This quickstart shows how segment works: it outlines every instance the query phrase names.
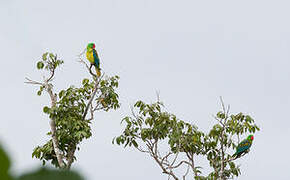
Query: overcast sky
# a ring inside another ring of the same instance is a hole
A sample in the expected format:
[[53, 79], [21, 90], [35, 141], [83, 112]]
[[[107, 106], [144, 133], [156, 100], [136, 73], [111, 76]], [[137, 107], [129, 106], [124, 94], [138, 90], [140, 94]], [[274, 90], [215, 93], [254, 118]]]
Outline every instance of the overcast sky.
[[90, 180], [105, 179], [109, 180], [122, 179], [130, 180], [167, 179], [154, 161], [147, 156], [134, 150], [126, 149], [111, 144], [112, 138], [120, 134], [122, 129], [120, 125], [121, 118], [130, 114], [130, 107], [136, 100], [141, 99], [147, 102], [153, 102], [156, 98], [156, 91], [160, 91], [160, 96], [169, 111], [176, 114], [178, 118], [195, 124], [206, 131], [216, 122], [211, 116], [220, 110], [219, 96], [223, 96], [225, 102], [231, 105], [232, 113], [243, 112], [251, 114], [262, 130], [256, 134], [251, 151], [248, 155], [236, 161], [241, 165], [242, 174], [238, 180], [262, 179], [266, 180], [281, 179], [289, 179], [289, 153], [290, 121], [289, 117], [290, 97], [289, 72], [290, 64], [290, 35], [289, 12], [290, 2], [286, 0], [245, 0], [241, 1], [225, 0], [174, 0], [101, 0], [64, 1], [54, 0], [44, 1], [38, 0], [32, 1], [0, 0], [0, 45], [1, 57], [0, 66], [1, 70], [0, 107], [1, 111], [0, 140], [9, 151], [13, 161], [13, 172], [17, 174], [42, 164], [39, 160], [30, 158], [33, 148], [49, 139], [45, 134], [49, 129], [48, 118], [42, 111], [42, 107], [49, 104], [48, 96], [37, 97], [37, 87], [24, 84], [25, 76], [40, 81], [43, 75], [36, 70], [36, 63], [44, 52], [48, 51], [56, 53], [66, 62], [56, 74], [55, 82], [56, 90], [67, 87], [71, 84], [79, 85], [82, 78], [88, 77], [86, 70], [76, 59], [76, 55], [83, 51], [88, 42], [95, 42], [100, 56], [103, 70], [109, 75], [120, 75], [119, 95], [122, 106], [118, 111], [98, 114], [92, 125], [93, 135], [90, 139], [83, 142], [77, 156], [78, 160], [73, 166], [79, 169]]

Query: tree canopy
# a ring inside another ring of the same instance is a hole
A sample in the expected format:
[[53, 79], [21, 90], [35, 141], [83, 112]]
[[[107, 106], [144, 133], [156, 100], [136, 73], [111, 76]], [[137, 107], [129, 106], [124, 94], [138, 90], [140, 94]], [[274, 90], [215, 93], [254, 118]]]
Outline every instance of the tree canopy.
[[[178, 119], [175, 115], [164, 110], [164, 105], [159, 101], [152, 104], [148, 104], [142, 101], [137, 101], [134, 106], [135, 110], [132, 111], [132, 115], [123, 118], [122, 123], [125, 123], [125, 128], [122, 134], [113, 139], [113, 143], [127, 147], [132, 147], [143, 153], [145, 153], [152, 157], [154, 161], [158, 164], [162, 171], [164, 173], [176, 180], [180, 179], [184, 179], [191, 173], [195, 179], [227, 179], [235, 177], [241, 174], [240, 167], [233, 161], [235, 160], [231, 155], [232, 150], [236, 148], [242, 136], [249, 133], [255, 133], [259, 128], [255, 123], [252, 117], [243, 113], [229, 114], [229, 107], [226, 109], [222, 101], [222, 110], [218, 112], [214, 118], [218, 122], [207, 132], [200, 131], [196, 125]], [[205, 176], [201, 168], [196, 160], [196, 157], [204, 157], [213, 171]], [[177, 173], [177, 169], [185, 169], [184, 174]], [[167, 145], [167, 152], [159, 145]]]
[[60, 90], [59, 92], [55, 92], [53, 88], [55, 86], [52, 81], [55, 76], [55, 72], [59, 66], [63, 64], [63, 60], [58, 59], [58, 57], [52, 53], [44, 53], [41, 60], [37, 64], [37, 69], [47, 71], [49, 75], [43, 82], [35, 81], [27, 78], [27, 83], [39, 86], [39, 89], [36, 94], [40, 96], [45, 92], [49, 94], [51, 105], [43, 107], [43, 112], [48, 115], [50, 122], [50, 130], [47, 134], [52, 138], [44, 144], [35, 148], [31, 156], [43, 160], [43, 165], [47, 161], [51, 161], [52, 164], [57, 167], [69, 169], [76, 158], [74, 155], [76, 150], [80, 148], [79, 144], [85, 139], [90, 138], [92, 134], [90, 125], [94, 117], [94, 113], [98, 111], [107, 111], [116, 109], [120, 107], [119, 101], [119, 97], [116, 91], [118, 84], [119, 76], [113, 76], [111, 77], [107, 76], [97, 77], [81, 57], [80, 60], [86, 67], [91, 76], [91, 79], [84, 78], [81, 83], [80, 87], [76, 87], [72, 85], [66, 89]]

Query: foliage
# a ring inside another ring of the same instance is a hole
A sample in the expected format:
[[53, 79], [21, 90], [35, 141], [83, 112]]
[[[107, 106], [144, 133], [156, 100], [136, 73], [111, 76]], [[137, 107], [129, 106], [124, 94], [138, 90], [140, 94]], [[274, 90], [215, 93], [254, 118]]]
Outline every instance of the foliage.
[[[215, 117], [219, 124], [215, 124], [207, 135], [206, 137], [205, 146], [207, 150], [207, 158], [210, 165], [214, 170], [209, 176], [215, 178], [221, 177], [225, 179], [236, 177], [240, 174], [240, 168], [231, 160], [232, 158], [228, 151], [230, 148], [234, 150], [239, 142], [240, 136], [241, 135], [249, 133], [254, 133], [260, 130], [256, 124], [255, 124], [253, 119], [248, 115], [244, 115], [243, 113], [233, 114], [229, 116], [224, 109], [224, 111], [219, 111]], [[237, 144], [233, 139], [234, 135], [238, 140]]]
[[42, 168], [37, 170], [36, 170], [33, 172], [27, 173], [20, 176], [17, 180], [84, 180], [84, 178], [80, 176], [77, 172], [64, 170], [55, 170]]
[[0, 144], [0, 179], [3, 180], [12, 180], [11, 176], [9, 174], [9, 169], [11, 164], [9, 158], [6, 153], [2, 148]]
[[[113, 143], [116, 143], [125, 147], [130, 146], [135, 148], [141, 152], [149, 154], [159, 166], [164, 173], [176, 180], [180, 179], [175, 170], [183, 166], [187, 167], [187, 171], [182, 176], [184, 180], [190, 170], [195, 179], [228, 179], [240, 175], [240, 170], [231, 157], [230, 152], [237, 146], [240, 136], [249, 133], [254, 133], [259, 129], [250, 116], [239, 113], [235, 115], [229, 115], [228, 110], [223, 107], [223, 111], [217, 113], [215, 118], [219, 122], [208, 132], [203, 132], [198, 130], [197, 126], [185, 122], [176, 118], [176, 116], [163, 110], [163, 104], [159, 101], [152, 104], [147, 104], [141, 101], [137, 101], [134, 106], [137, 112], [133, 111], [131, 116], [127, 116], [121, 121], [126, 123], [125, 129], [121, 135], [113, 139]], [[197, 156], [206, 158], [213, 170], [209, 175], [202, 176], [201, 167], [194, 161]], [[160, 144], [164, 142], [168, 145], [168, 152], [161, 152]]]
[[3, 149], [0, 144], [0, 179], [3, 180], [14, 180], [12, 179], [19, 180], [84, 180], [77, 172], [73, 171], [54, 170], [42, 168], [34, 171], [35, 172], [26, 173], [22, 175], [19, 177], [14, 177], [10, 176], [9, 172], [10, 164], [11, 164], [9, 158]]
[[[50, 161], [55, 166], [60, 168], [59, 159], [55, 151], [53, 136], [57, 138], [55, 141], [63, 159], [66, 167], [69, 168], [71, 163], [77, 158], [74, 155], [75, 150], [80, 148], [79, 145], [83, 140], [91, 137], [91, 128], [90, 126], [91, 122], [94, 118], [94, 112], [99, 111], [108, 111], [111, 109], [116, 109], [120, 107], [118, 96], [116, 89], [118, 85], [119, 76], [101, 78], [97, 78], [93, 76], [91, 80], [87, 78], [83, 79], [80, 87], [70, 86], [69, 88], [62, 90], [57, 93], [53, 92], [53, 85], [50, 83], [57, 67], [64, 63], [62, 60], [58, 60], [56, 55], [49, 53], [43, 53], [42, 60], [37, 63], [37, 68], [41, 70], [43, 69], [50, 72], [50, 76], [44, 83], [40, 83], [40, 90], [36, 93], [40, 96], [45, 90], [50, 96], [52, 105], [43, 107], [43, 112], [48, 115], [52, 122], [51, 127], [55, 126], [55, 133], [53, 128], [46, 134], [53, 137], [48, 142], [41, 146], [37, 146], [32, 153], [32, 157], [35, 157], [43, 161], [44, 165], [46, 161]], [[87, 114], [91, 114], [89, 118], [86, 117]], [[30, 82], [35, 83], [35, 80]]]
[[64, 63], [64, 61], [57, 58], [57, 55], [55, 55], [52, 53], [47, 52], [42, 55], [42, 60], [38, 61], [37, 64], [37, 69], [39, 69], [40, 70], [44, 68], [44, 69], [48, 70], [53, 71], [59, 66]]

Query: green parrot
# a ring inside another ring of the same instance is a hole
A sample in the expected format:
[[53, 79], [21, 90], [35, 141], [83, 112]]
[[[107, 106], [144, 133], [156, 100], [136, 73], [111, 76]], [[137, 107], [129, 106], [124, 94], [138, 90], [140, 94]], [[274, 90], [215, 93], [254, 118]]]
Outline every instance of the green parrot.
[[239, 143], [236, 149], [236, 152], [231, 156], [234, 157], [236, 159], [240, 157], [241, 157], [242, 154], [248, 153], [254, 139], [254, 136], [252, 135], [250, 135], [246, 138], [248, 139], [245, 139], [241, 142]]
[[99, 59], [97, 51], [95, 49], [95, 45], [94, 43], [90, 43], [87, 45], [87, 49], [86, 56], [89, 61], [90, 61], [91, 65], [92, 67], [92, 65], [95, 66], [97, 76], [99, 77], [101, 76], [100, 67], [100, 59]]

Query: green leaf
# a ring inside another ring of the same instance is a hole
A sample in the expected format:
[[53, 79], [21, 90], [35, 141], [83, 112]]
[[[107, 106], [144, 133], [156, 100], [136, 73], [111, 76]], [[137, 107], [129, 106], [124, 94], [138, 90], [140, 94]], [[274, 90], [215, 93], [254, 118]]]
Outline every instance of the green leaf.
[[42, 92], [40, 89], [37, 93], [38, 96], [41, 96]]
[[45, 62], [47, 59], [48, 52], [47, 52], [43, 54], [42, 57], [42, 58]]
[[37, 64], [37, 69], [43, 69], [44, 65], [45, 64], [41, 61], [40, 60]]
[[51, 60], [55, 60], [55, 55], [54, 57], [53, 53], [49, 53], [49, 56]]
[[59, 93], [59, 98], [62, 98], [65, 92], [65, 90], [61, 90]]
[[138, 145], [137, 142], [134, 140], [132, 140], [132, 142], [135, 148], [136, 147], [137, 149]]
[[46, 106], [43, 108], [43, 112], [48, 114], [50, 109], [50, 108]]
[[120, 137], [117, 137], [116, 140], [116, 142], [119, 146], [120, 144]]
[[83, 79], [82, 84], [85, 85], [89, 83], [89, 79]]
[[1, 180], [10, 180], [12, 179], [8, 173], [8, 171], [10, 167], [10, 161], [4, 150], [3, 150], [1, 146], [0, 147], [0, 174]]
[[76, 172], [74, 171], [56, 170], [41, 168], [41, 169], [28, 173], [25, 174], [19, 177], [17, 180], [84, 180], [84, 178]]

